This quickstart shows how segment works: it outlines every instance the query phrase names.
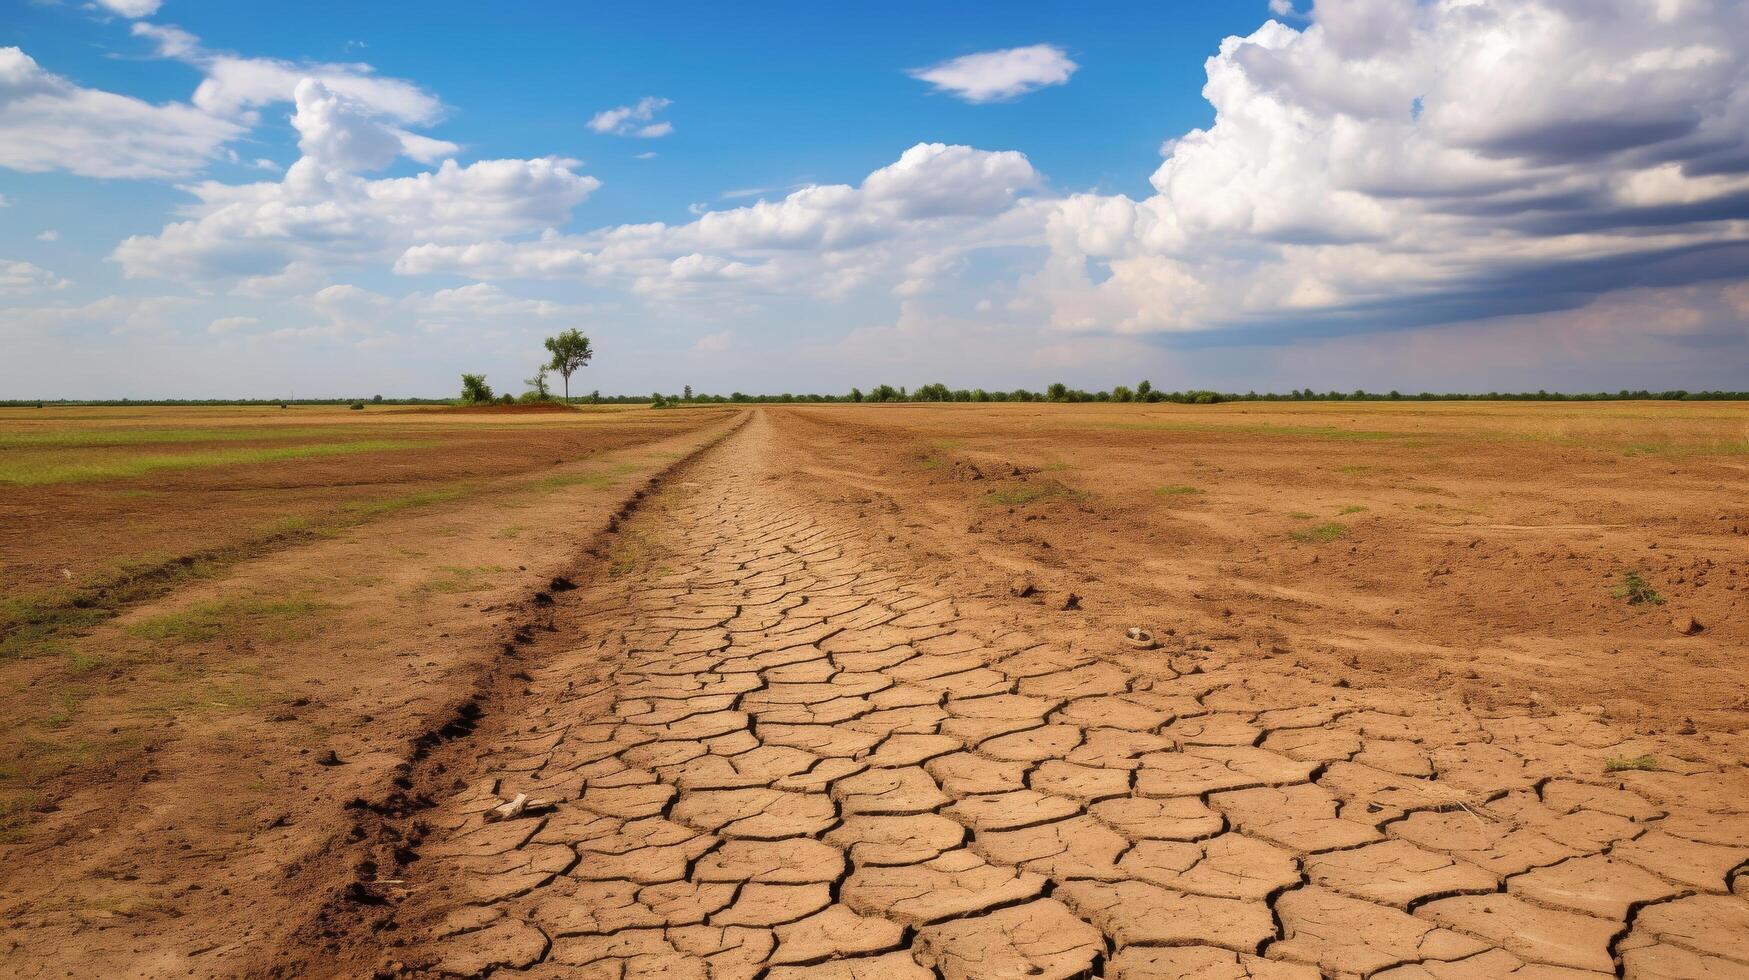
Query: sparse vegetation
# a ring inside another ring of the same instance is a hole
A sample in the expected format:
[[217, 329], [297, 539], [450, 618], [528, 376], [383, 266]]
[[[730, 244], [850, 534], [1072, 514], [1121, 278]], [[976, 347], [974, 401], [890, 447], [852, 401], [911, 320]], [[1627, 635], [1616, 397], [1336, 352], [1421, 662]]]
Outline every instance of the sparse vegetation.
[[1643, 755], [1635, 757], [1613, 757], [1606, 760], [1604, 766], [1604, 770], [1609, 773], [1629, 771], [1653, 771], [1657, 769], [1656, 757], [1649, 755]]
[[1168, 485], [1157, 488], [1154, 492], [1158, 495], [1170, 497], [1202, 494], [1204, 491], [1196, 487], [1188, 485]]
[[285, 642], [309, 635], [310, 627], [296, 622], [327, 607], [306, 597], [274, 599], [240, 599], [201, 604], [184, 611], [169, 613], [143, 620], [131, 626], [128, 631], [147, 640], [180, 644], [206, 642], [217, 639], [250, 636], [269, 642]]
[[475, 566], [441, 566], [438, 575], [421, 584], [418, 588], [422, 592], [446, 594], [462, 592], [480, 591], [491, 587], [490, 576], [504, 572], [504, 567], [496, 565]]
[[552, 400], [547, 379], [547, 371], [551, 369], [549, 365], [541, 365], [537, 370], [535, 374], [529, 378], [524, 380], [524, 384], [529, 386], [530, 390], [525, 392], [520, 400], [525, 403], [537, 403]]
[[51, 455], [25, 454], [9, 459], [0, 459], [0, 483], [38, 485], [138, 477], [157, 471], [234, 465], [261, 464], [332, 455], [388, 451], [424, 447], [430, 443], [406, 440], [373, 439], [292, 446], [208, 450], [146, 456], [99, 451], [76, 454], [60, 453]]
[[1328, 522], [1312, 527], [1293, 531], [1288, 535], [1292, 540], [1303, 543], [1327, 543], [1343, 537], [1347, 531], [1346, 525], [1336, 522]]
[[429, 490], [395, 497], [364, 501], [354, 501], [343, 505], [343, 509], [354, 514], [373, 517], [411, 508], [458, 499], [474, 491], [473, 487], [460, 486]]
[[1027, 504], [1058, 495], [1062, 492], [1059, 487], [1024, 485], [1017, 487], [990, 491], [985, 497], [985, 501], [992, 504], [1012, 506]]
[[1621, 580], [1612, 590], [1612, 595], [1619, 599], [1624, 599], [1631, 605], [1649, 604], [1654, 605], [1662, 605], [1665, 601], [1664, 597], [1636, 571], [1630, 571], [1623, 574]]
[[1338, 515], [1346, 515], [1365, 512], [1369, 509], [1363, 505], [1351, 505], [1343, 505], [1338, 511]]

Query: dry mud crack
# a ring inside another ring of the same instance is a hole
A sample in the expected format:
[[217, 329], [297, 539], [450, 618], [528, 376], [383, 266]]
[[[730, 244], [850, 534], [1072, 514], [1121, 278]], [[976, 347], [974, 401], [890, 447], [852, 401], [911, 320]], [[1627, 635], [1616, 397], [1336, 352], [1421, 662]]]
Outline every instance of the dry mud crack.
[[[1282, 664], [1163, 657], [1144, 670], [1117, 636], [1042, 640], [996, 600], [955, 595], [858, 525], [769, 480], [780, 433], [760, 414], [683, 473], [636, 572], [584, 586], [580, 627], [543, 640], [515, 702], [490, 709], [453, 795], [426, 812], [396, 930], [375, 935], [385, 973], [548, 977], [659, 978], [1257, 978], [1375, 977], [1401, 980], [1749, 977], [1749, 780], [1743, 772], [1660, 756], [1660, 771], [1605, 774], [1603, 763], [1631, 736], [1581, 713], [1477, 713], [1434, 693], [1348, 689]], [[499, 821], [489, 811], [521, 793], [549, 805]]]

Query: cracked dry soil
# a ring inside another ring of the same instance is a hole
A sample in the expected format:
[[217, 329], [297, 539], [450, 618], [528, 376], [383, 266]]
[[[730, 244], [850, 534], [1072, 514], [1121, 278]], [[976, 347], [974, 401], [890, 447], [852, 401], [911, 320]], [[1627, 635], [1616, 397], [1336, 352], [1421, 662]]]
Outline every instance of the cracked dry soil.
[[[1235, 663], [1210, 655], [1120, 656], [1121, 637], [1028, 630], [1026, 616], [995, 597], [962, 595], [857, 524], [768, 479], [782, 435], [762, 413], [684, 471], [657, 513], [643, 512], [621, 531], [641, 541], [635, 568], [569, 595], [577, 616], [526, 660], [520, 686], [496, 702], [444, 783], [457, 789], [420, 815], [393, 929], [358, 939], [384, 974], [615, 978], [820, 980], [904, 978], [1384, 978], [1401, 980], [1749, 977], [1749, 774], [1664, 756], [1657, 772], [1604, 773], [1603, 761], [1630, 735], [1577, 712], [1473, 711], [1438, 693], [1349, 689], [1282, 662]], [[551, 804], [514, 819], [488, 821], [488, 810], [522, 793]]]

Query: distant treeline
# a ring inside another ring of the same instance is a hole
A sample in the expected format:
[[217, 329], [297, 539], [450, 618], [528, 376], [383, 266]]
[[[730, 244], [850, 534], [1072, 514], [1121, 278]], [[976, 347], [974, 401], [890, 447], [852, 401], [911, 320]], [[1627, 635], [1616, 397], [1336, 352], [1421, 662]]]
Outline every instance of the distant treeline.
[[[1196, 404], [1233, 402], [1336, 401], [1630, 401], [1634, 400], [1695, 401], [1718, 400], [1749, 401], [1749, 391], [1623, 390], [1616, 392], [1565, 393], [1542, 390], [1534, 392], [1439, 393], [1370, 392], [1366, 390], [1317, 392], [1309, 388], [1284, 393], [1233, 393], [1208, 390], [1162, 391], [1143, 380], [1133, 388], [1120, 385], [1109, 390], [1085, 391], [1054, 382], [1042, 391], [1016, 390], [952, 389], [941, 383], [924, 384], [914, 390], [882, 384], [865, 391], [854, 387], [846, 394], [800, 394], [694, 393], [689, 387], [679, 394], [603, 395], [598, 391], [570, 399], [573, 404], [653, 404], [664, 407], [686, 404], [721, 404], [951, 402], [1130, 402]], [[229, 399], [0, 399], [0, 407], [80, 406], [203, 406], [454, 405], [456, 399], [428, 398], [388, 398], [378, 395], [367, 398]]]

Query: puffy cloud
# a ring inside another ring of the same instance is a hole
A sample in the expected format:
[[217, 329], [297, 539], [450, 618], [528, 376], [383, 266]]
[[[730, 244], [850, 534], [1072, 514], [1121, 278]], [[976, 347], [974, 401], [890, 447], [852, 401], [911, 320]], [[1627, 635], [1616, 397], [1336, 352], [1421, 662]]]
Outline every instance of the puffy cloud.
[[96, 0], [99, 6], [111, 12], [127, 18], [140, 18], [150, 16], [157, 12], [163, 0]]
[[223, 144], [243, 134], [243, 126], [181, 103], [154, 104], [119, 94], [82, 87], [41, 68], [35, 60], [15, 46], [0, 48], [0, 166], [28, 172], [59, 170], [99, 178], [181, 178], [197, 172], [219, 153]]
[[337, 284], [323, 288], [308, 298], [309, 305], [335, 325], [343, 329], [365, 330], [375, 326], [393, 305], [393, 301], [386, 296], [348, 284]]
[[1228, 38], [1206, 65], [1215, 124], [1168, 142], [1147, 199], [1083, 194], [1065, 199], [1050, 219], [1051, 259], [1029, 285], [1049, 302], [1058, 326], [1172, 331], [1256, 322], [1284, 330], [1448, 321], [1581, 305], [1610, 288], [1667, 285], [1738, 273], [1749, 264], [1749, 8], [1741, 4], [1636, 0], [1442, 0], [1414, 5], [1372, 0], [1319, 0], [1304, 31], [1271, 21], [1247, 38]]
[[402, 154], [429, 164], [459, 151], [455, 144], [417, 135], [385, 124], [366, 106], [334, 92], [318, 79], [306, 78], [299, 82], [294, 92], [296, 107], [293, 123], [299, 134], [299, 148], [303, 155], [325, 169], [364, 171], [380, 169]]
[[701, 336], [692, 346], [695, 351], [716, 353], [726, 351], [732, 346], [736, 332], [732, 330], [725, 330]]
[[442, 118], [443, 104], [434, 94], [409, 81], [378, 76], [371, 65], [289, 61], [269, 58], [254, 58], [206, 49], [195, 35], [174, 26], [139, 23], [134, 25], [131, 32], [152, 42], [160, 56], [183, 61], [199, 69], [205, 76], [192, 97], [194, 105], [211, 114], [226, 117], [243, 117], [253, 124], [254, 110], [267, 105], [294, 101], [299, 84], [308, 78], [320, 82], [327, 90], [374, 114], [408, 125], [428, 125]]
[[26, 261], [0, 260], [0, 296], [21, 295], [69, 287], [70, 282], [45, 269]]
[[479, 161], [465, 167], [446, 159], [436, 170], [405, 177], [369, 179], [350, 171], [384, 164], [398, 152], [409, 152], [404, 134], [383, 125], [316, 80], [298, 86], [294, 123], [304, 155], [287, 170], [282, 181], [232, 185], [209, 181], [187, 187], [199, 202], [186, 209], [190, 219], [170, 224], [158, 234], [125, 238], [111, 255], [129, 275], [198, 280], [237, 278], [245, 292], [276, 292], [275, 280], [298, 270], [297, 283], [313, 268], [367, 258], [385, 260], [413, 243], [480, 240], [533, 231], [559, 224], [600, 184], [595, 178], [573, 172], [576, 161], [557, 158]]
[[476, 324], [491, 321], [521, 319], [548, 319], [579, 316], [590, 311], [586, 306], [562, 304], [548, 300], [518, 298], [491, 283], [475, 283], [466, 286], [440, 290], [427, 294], [413, 293], [401, 301], [401, 306], [411, 311], [422, 325]]
[[48, 229], [39, 233], [35, 236], [37, 240], [45, 242], [54, 242], [59, 240], [60, 234], [58, 230], [52, 229]]
[[1046, 43], [1028, 46], [966, 55], [948, 60], [929, 67], [909, 70], [908, 74], [964, 101], [978, 103], [1011, 99], [1043, 87], [1065, 84], [1079, 66], [1058, 47]]
[[235, 186], [206, 182], [190, 188], [199, 200], [191, 220], [173, 223], [156, 235], [130, 237], [119, 243], [112, 256], [128, 276], [191, 279], [272, 279], [300, 264], [321, 266], [368, 258], [386, 258], [414, 243], [469, 241], [537, 230], [568, 221], [570, 210], [599, 186], [599, 180], [573, 172], [576, 160], [481, 160], [465, 167], [447, 160], [437, 170], [407, 177], [372, 180], [339, 171], [322, 171], [313, 160], [302, 159], [290, 167], [283, 182]]
[[643, 138], [660, 138], [671, 134], [674, 128], [670, 122], [654, 120], [654, 115], [671, 104], [670, 100], [657, 97], [645, 97], [632, 106], [620, 106], [598, 112], [588, 122], [588, 127], [596, 133]]
[[0, 336], [14, 336], [40, 339], [48, 334], [71, 331], [94, 331], [117, 335], [133, 333], [160, 333], [174, 329], [179, 315], [197, 303], [191, 298], [175, 296], [135, 297], [109, 296], [82, 304], [26, 307], [0, 307]]
[[906, 151], [899, 160], [868, 175], [861, 185], [818, 185], [802, 188], [777, 201], [762, 200], [744, 207], [706, 212], [688, 225], [622, 225], [575, 237], [551, 233], [529, 242], [430, 243], [409, 248], [395, 264], [403, 274], [452, 273], [477, 277], [571, 278], [628, 283], [637, 292], [672, 296], [727, 286], [760, 291], [839, 295], [884, 277], [897, 278], [926, 255], [952, 255], [995, 245], [1039, 243], [1044, 204], [1023, 196], [1042, 182], [1022, 153], [920, 143]]
[[245, 316], [228, 316], [214, 319], [207, 328], [208, 334], [219, 335], [235, 332], [248, 327], [256, 325], [260, 322], [257, 317]]

